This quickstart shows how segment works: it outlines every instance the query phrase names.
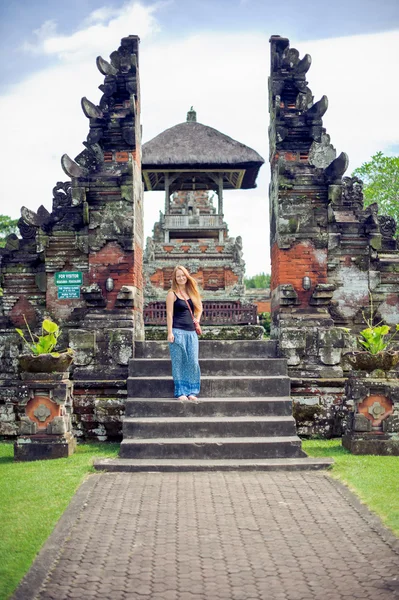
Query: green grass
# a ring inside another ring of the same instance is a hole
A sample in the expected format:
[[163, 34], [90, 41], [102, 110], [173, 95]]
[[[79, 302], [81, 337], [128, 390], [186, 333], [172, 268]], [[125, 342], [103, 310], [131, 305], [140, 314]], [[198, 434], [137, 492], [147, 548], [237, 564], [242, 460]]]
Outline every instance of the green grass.
[[392, 530], [399, 537], [399, 457], [362, 455], [353, 455], [341, 446], [341, 439], [331, 440], [311, 440], [303, 441], [303, 450], [312, 457], [332, 457], [335, 462], [330, 474], [344, 483], [352, 490], [369, 509], [378, 514], [386, 526]]
[[13, 443], [0, 443], [0, 508], [1, 520], [0, 549], [0, 600], [8, 598], [30, 567], [37, 553], [48, 537], [76, 491], [88, 474], [94, 471], [92, 464], [93, 458], [102, 457], [114, 457], [118, 454], [119, 444], [86, 444], [78, 447], [76, 453], [68, 459], [14, 463], [13, 458]]
[[[37, 553], [50, 534], [81, 483], [94, 470], [92, 466], [93, 458], [104, 457], [116, 457], [119, 448], [119, 444], [86, 444], [79, 446], [75, 454], [67, 459], [13, 463], [13, 445], [9, 443], [0, 443], [0, 511], [2, 524], [0, 538], [0, 600], [6, 600], [13, 592], [24, 575], [30, 567]], [[336, 462], [329, 473], [343, 482], [399, 536], [399, 457], [361, 456], [353, 456], [341, 446], [341, 440], [308, 440], [303, 442], [303, 448], [312, 457], [332, 456]]]

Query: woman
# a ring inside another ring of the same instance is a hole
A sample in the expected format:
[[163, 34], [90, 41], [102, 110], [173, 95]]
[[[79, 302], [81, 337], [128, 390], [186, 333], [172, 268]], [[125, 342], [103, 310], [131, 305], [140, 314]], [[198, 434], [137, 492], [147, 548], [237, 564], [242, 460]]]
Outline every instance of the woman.
[[198, 323], [202, 313], [202, 304], [197, 284], [195, 280], [189, 273], [185, 267], [179, 265], [174, 268], [172, 279], [172, 286], [166, 297], [168, 339], [172, 366], [172, 372], [174, 383], [174, 395], [180, 400], [197, 402], [197, 396], [200, 390], [200, 369], [198, 361], [198, 339], [193, 320], [193, 316]]

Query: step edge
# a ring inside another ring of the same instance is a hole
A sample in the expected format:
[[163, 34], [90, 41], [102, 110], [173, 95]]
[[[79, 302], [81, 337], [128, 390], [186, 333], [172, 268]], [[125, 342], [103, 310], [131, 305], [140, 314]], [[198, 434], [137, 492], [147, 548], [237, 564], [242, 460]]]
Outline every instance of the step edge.
[[122, 440], [121, 445], [143, 444], [154, 445], [190, 444], [218, 444], [222, 445], [228, 443], [235, 444], [254, 443], [258, 444], [277, 443], [301, 443], [300, 437], [289, 435], [291, 436], [242, 437], [219, 437], [197, 438], [130, 438]]
[[123, 423], [142, 423], [146, 424], [157, 423], [161, 423], [165, 424], [170, 423], [213, 423], [235, 422], [250, 423], [258, 423], [265, 422], [269, 423], [280, 422], [288, 423], [295, 422], [294, 417], [289, 415], [276, 416], [250, 415], [252, 416], [240, 415], [238, 416], [208, 416], [193, 416], [171, 417], [161, 417], [157, 416], [151, 417], [139, 417], [129, 416], [123, 418]]

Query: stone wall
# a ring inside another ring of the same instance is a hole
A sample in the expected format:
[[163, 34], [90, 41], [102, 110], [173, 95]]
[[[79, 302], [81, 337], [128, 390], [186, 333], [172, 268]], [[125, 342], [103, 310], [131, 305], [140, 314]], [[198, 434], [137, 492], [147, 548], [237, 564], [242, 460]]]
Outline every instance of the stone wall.
[[[82, 109], [90, 124], [90, 130], [82, 152], [73, 160], [64, 154], [60, 162], [70, 181], [57, 183], [53, 190], [53, 206], [50, 214], [42, 205], [36, 213], [22, 207], [19, 228], [21, 237], [9, 236], [5, 248], [0, 251], [0, 264], [3, 292], [0, 309], [0, 435], [11, 435], [17, 433], [16, 422], [24, 387], [18, 377], [18, 355], [22, 346], [13, 328], [25, 326], [25, 317], [32, 330], [37, 330], [44, 316], [49, 316], [63, 327], [62, 345], [71, 347], [75, 352], [73, 372], [74, 388], [74, 429], [77, 436], [102, 440], [120, 439], [129, 360], [132, 356], [134, 340], [144, 338], [142, 265], [143, 259], [143, 188], [141, 174], [140, 96], [138, 62], [138, 39], [135, 35], [122, 39], [120, 48], [111, 54], [110, 62], [97, 57], [97, 67], [105, 78], [100, 88], [103, 94], [98, 107], [83, 97]], [[79, 298], [60, 300], [54, 274], [66, 271], [82, 272], [83, 281]]]

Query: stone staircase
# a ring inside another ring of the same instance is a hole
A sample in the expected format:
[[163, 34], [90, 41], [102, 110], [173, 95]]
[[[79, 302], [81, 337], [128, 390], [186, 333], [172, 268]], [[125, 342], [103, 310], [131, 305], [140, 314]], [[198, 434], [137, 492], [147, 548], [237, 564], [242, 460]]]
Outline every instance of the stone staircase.
[[301, 442], [297, 435], [290, 396], [290, 383], [285, 359], [276, 358], [275, 341], [210, 341], [200, 340], [201, 393], [199, 403], [183, 402], [173, 398], [173, 383], [167, 342], [135, 342], [135, 359], [130, 361], [126, 410], [123, 426], [123, 438], [118, 459], [103, 459], [95, 462], [95, 468], [111, 471], [161, 471], [257, 469], [261, 470], [325, 468], [333, 462], [329, 459], [311, 459], [301, 450]]

